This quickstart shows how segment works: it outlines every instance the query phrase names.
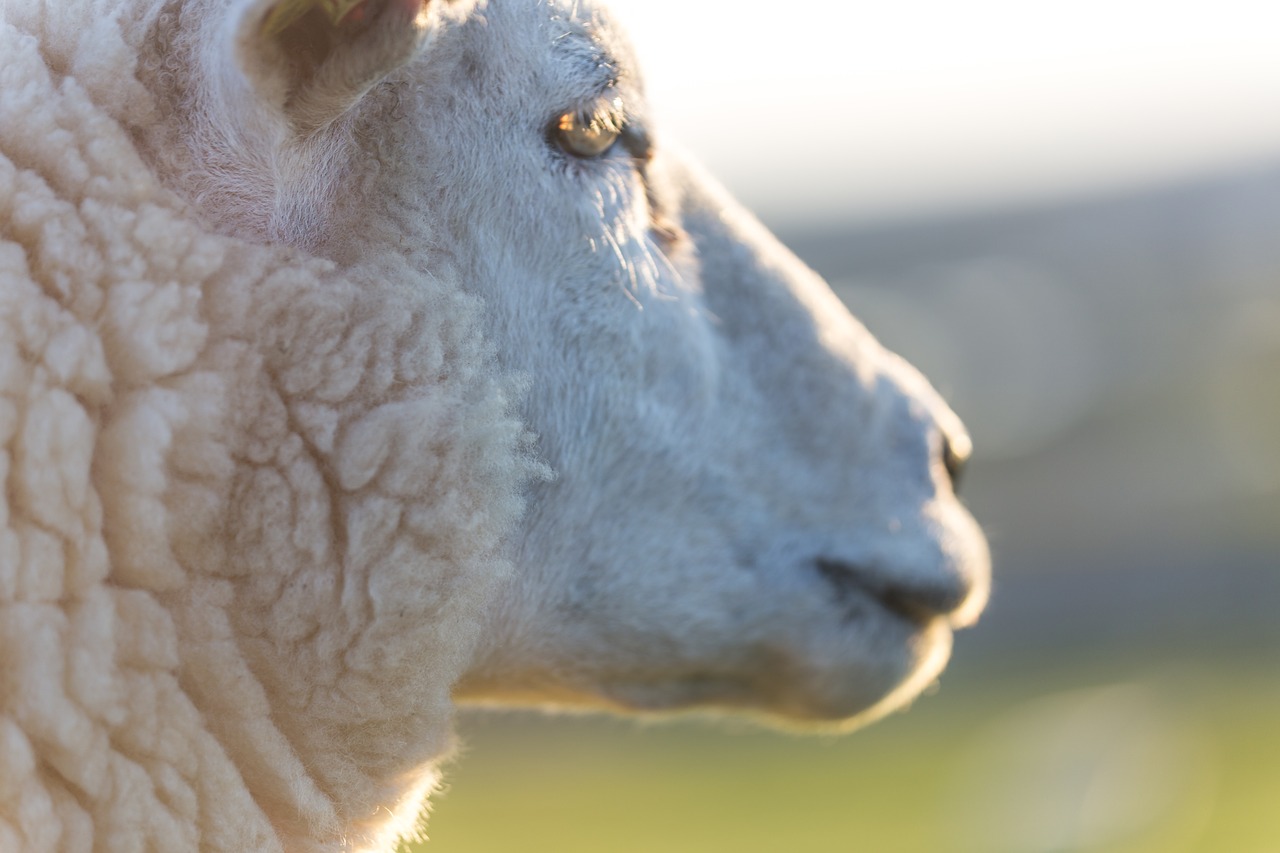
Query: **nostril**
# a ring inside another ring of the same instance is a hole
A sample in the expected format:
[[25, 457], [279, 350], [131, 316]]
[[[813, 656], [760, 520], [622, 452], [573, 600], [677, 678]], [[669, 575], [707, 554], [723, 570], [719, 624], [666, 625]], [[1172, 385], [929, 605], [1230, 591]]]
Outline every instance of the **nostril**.
[[942, 461], [950, 480], [953, 492], [958, 492], [971, 452], [971, 445], [967, 437], [954, 438], [944, 434], [942, 438]]
[[909, 590], [901, 588], [889, 588], [882, 591], [878, 597], [886, 608], [909, 621], [923, 625], [950, 609], [940, 606], [934, 598], [920, 595], [918, 590]]
[[814, 561], [818, 571], [834, 588], [838, 597], [844, 602], [870, 597], [891, 612], [915, 624], [926, 625], [936, 618], [946, 616], [960, 609], [967, 599], [970, 591], [967, 585], [961, 582], [951, 583], [944, 579], [936, 581], [913, 579], [884, 579], [879, 572], [860, 566], [835, 560], [820, 558]]

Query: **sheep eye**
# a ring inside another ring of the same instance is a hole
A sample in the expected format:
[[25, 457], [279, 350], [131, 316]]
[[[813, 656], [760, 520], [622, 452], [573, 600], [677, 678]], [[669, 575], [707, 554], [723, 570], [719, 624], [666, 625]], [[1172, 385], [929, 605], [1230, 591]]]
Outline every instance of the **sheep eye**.
[[551, 135], [558, 146], [570, 155], [586, 159], [600, 157], [609, 151], [622, 135], [625, 123], [621, 98], [600, 102], [592, 111], [572, 111], [562, 114], [552, 122]]

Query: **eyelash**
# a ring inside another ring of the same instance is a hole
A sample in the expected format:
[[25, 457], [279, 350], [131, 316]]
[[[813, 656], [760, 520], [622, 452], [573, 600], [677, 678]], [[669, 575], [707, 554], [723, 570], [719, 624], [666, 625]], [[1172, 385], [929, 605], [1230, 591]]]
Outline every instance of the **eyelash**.
[[548, 124], [546, 134], [549, 143], [564, 154], [579, 160], [595, 160], [605, 158], [618, 144], [622, 144], [631, 156], [643, 164], [652, 158], [652, 152], [648, 136], [639, 125], [629, 120], [620, 97], [615, 96], [611, 98], [601, 97], [589, 106], [561, 113]]

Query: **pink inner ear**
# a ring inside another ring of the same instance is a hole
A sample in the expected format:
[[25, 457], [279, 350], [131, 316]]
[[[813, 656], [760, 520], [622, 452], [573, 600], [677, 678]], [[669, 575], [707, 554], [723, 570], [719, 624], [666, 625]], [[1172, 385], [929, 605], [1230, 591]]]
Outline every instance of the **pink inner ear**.
[[425, 44], [425, 36], [431, 25], [432, 0], [275, 0], [248, 39], [248, 48], [280, 77], [278, 89], [284, 96], [279, 106], [298, 130], [309, 133], [328, 124], [349, 109], [363, 94], [394, 70], [411, 60]]
[[362, 0], [340, 17], [338, 21], [339, 24], [360, 24], [367, 18], [368, 0]]
[[[343, 25], [349, 24], [354, 25], [365, 22], [371, 15], [370, 7], [378, 5], [374, 0], [360, 0], [345, 11], [340, 12], [334, 19], [336, 23]], [[404, 11], [411, 15], [415, 15], [432, 0], [390, 0], [403, 7]], [[345, 0], [341, 3], [337, 2], [333, 3], [335, 9], [350, 2], [350, 0]]]
[[263, 24], [263, 32], [269, 36], [278, 35], [310, 12], [317, 11], [323, 14], [334, 25], [348, 22], [359, 23], [368, 17], [368, 0], [280, 0], [265, 16]]
[[367, 0], [316, 0], [317, 3], [335, 24], [341, 22], [353, 9], [367, 5]]

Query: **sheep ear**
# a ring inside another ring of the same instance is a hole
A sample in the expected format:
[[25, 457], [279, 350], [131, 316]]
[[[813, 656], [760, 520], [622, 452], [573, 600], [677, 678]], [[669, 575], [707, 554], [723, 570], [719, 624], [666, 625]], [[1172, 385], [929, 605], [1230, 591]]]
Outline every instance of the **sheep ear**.
[[280, 109], [300, 133], [310, 133], [322, 128], [346, 112], [366, 91], [419, 54], [435, 22], [438, 0], [255, 0], [246, 4], [234, 30], [237, 61], [256, 93]]

